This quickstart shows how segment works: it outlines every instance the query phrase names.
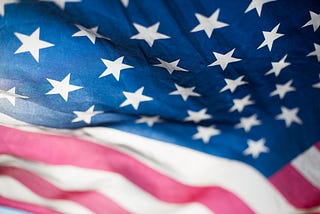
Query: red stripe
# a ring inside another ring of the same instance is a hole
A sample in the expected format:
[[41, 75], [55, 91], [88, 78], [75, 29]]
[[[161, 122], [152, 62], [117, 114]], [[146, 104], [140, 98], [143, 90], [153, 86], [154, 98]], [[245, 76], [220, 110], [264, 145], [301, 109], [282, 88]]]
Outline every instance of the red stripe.
[[97, 192], [93, 191], [65, 191], [60, 189], [38, 176], [23, 169], [15, 168], [17, 167], [0, 166], [0, 174], [9, 176], [13, 178], [18, 181], [31, 190], [40, 196], [44, 198], [51, 199], [57, 199], [68, 200], [73, 201], [86, 207], [91, 210], [95, 213], [103, 214], [107, 210], [111, 213], [124, 214], [128, 214], [128, 212], [119, 207], [116, 203], [111, 200], [103, 195]]
[[220, 187], [196, 187], [185, 185], [167, 176], [156, 171], [133, 158], [125, 154], [107, 147], [72, 137], [59, 136], [31, 133], [0, 126], [0, 132], [3, 136], [0, 149], [0, 153], [9, 154], [27, 159], [44, 162], [51, 164], [68, 164], [86, 168], [89, 168], [114, 172], [122, 175], [141, 188], [161, 200], [170, 203], [179, 203], [198, 202], [203, 204], [216, 213], [254, 213], [251, 209], [234, 194]]
[[58, 212], [54, 211], [47, 208], [32, 204], [22, 202], [13, 200], [0, 196], [0, 205], [1, 205], [18, 209], [25, 211], [31, 212], [35, 214], [61, 214]]
[[320, 202], [320, 190], [307, 181], [293, 166], [287, 165], [275, 174], [269, 178], [270, 181], [285, 197], [290, 203], [299, 208], [311, 208], [317, 206], [319, 206]]
[[126, 214], [127, 212], [121, 208], [111, 200], [103, 195], [97, 192], [93, 191], [64, 191], [60, 189], [38, 176], [25, 170], [14, 167], [0, 166], [0, 174], [9, 176], [13, 178], [18, 181], [31, 190], [40, 196], [44, 198], [53, 199], [60, 199], [73, 201], [86, 207], [91, 210], [95, 213], [105, 213], [106, 209], [112, 213]]
[[319, 151], [320, 149], [320, 142], [318, 142], [318, 143], [314, 145]]

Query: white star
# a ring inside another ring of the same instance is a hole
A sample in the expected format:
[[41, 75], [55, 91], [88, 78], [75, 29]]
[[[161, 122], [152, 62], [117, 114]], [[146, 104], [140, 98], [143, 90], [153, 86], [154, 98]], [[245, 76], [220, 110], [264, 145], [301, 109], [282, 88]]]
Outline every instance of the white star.
[[318, 14], [315, 13], [311, 11], [309, 11], [311, 19], [303, 26], [301, 27], [305, 27], [311, 25], [313, 26], [314, 33], [319, 27], [320, 25], [320, 13]]
[[227, 85], [219, 91], [221, 92], [219, 93], [226, 91], [226, 90], [230, 90], [233, 93], [236, 89], [238, 87], [245, 84], [247, 84], [249, 83], [241, 80], [245, 77], [243, 76], [245, 75], [241, 76], [234, 80], [230, 79], [227, 79], [226, 77], [225, 81]]
[[207, 17], [197, 13], [195, 15], [199, 23], [196, 27], [191, 30], [191, 32], [196, 32], [204, 30], [209, 39], [210, 38], [215, 28], [216, 29], [222, 28], [228, 26], [228, 24], [223, 22], [218, 21], [218, 17], [219, 15], [220, 9], [218, 9], [209, 17]]
[[40, 28], [38, 28], [29, 36], [19, 33], [16, 32], [14, 33], [17, 38], [22, 42], [22, 45], [16, 50], [14, 54], [22, 53], [26, 52], [30, 52], [30, 53], [37, 62], [39, 62], [39, 50], [42, 49], [54, 46], [54, 44], [49, 43], [45, 41], [39, 39], [40, 33]]
[[8, 4], [16, 3], [19, 1], [17, 0], [1, 0], [0, 3], [0, 15], [3, 16], [5, 15], [5, 5]]
[[320, 90], [320, 82], [319, 82], [315, 84], [313, 84], [314, 89], [315, 88], [319, 88]]
[[61, 81], [57, 81], [52, 79], [46, 78], [53, 87], [53, 90], [52, 88], [49, 92], [45, 93], [49, 95], [54, 94], [58, 94], [66, 101], [68, 101], [68, 96], [69, 92], [70, 92], [81, 89], [82, 87], [69, 84], [70, 80], [70, 73]]
[[278, 33], [277, 32], [279, 28], [280, 24], [280, 23], [271, 30], [273, 31], [267, 32], [268, 31], [263, 31], [264, 40], [261, 44], [257, 49], [259, 49], [265, 46], [268, 46], [269, 51], [271, 51], [273, 44], [274, 41], [279, 38], [283, 36], [284, 36], [284, 34]]
[[117, 81], [119, 81], [120, 75], [121, 70], [130, 68], [134, 68], [135, 67], [122, 63], [124, 58], [124, 56], [122, 56], [116, 59], [117, 60], [112, 61], [105, 59], [101, 59], [102, 61], [105, 65], [106, 66], [106, 70], [98, 77], [101, 78], [110, 74], [112, 74]]
[[209, 143], [210, 138], [213, 136], [218, 135], [220, 134], [220, 130], [216, 129], [213, 125], [209, 127], [201, 126], [197, 126], [197, 133], [193, 135], [193, 139], [202, 139], [204, 143]]
[[225, 54], [221, 54], [216, 52], [213, 52], [214, 55], [216, 59], [216, 61], [209, 65], [207, 66], [211, 66], [220, 65], [220, 68], [221, 66], [222, 70], [225, 70], [229, 63], [240, 61], [241, 59], [236, 58], [232, 57], [233, 53], [234, 53], [235, 49], [232, 50]]
[[163, 121], [160, 118], [160, 116], [141, 116], [141, 118], [136, 120], [135, 122], [139, 124], [141, 123], [145, 123], [150, 127], [152, 127], [155, 123], [159, 123]]
[[268, 75], [273, 73], [276, 75], [274, 76], [279, 76], [280, 72], [285, 68], [290, 65], [292, 64], [288, 62], [285, 62], [285, 61], [287, 57], [287, 55], [286, 55], [278, 62], [272, 62], [272, 69], [271, 69], [264, 75]]
[[193, 96], [200, 97], [201, 95], [193, 91], [195, 88], [196, 87], [191, 87], [187, 88], [180, 86], [176, 84], [175, 85], [175, 86], [177, 90], [170, 93], [170, 95], [181, 95], [182, 99], [185, 101], [187, 100], [189, 96]]
[[158, 22], [153, 25], [149, 27], [145, 27], [136, 23], [133, 23], [134, 26], [139, 33], [135, 35], [134, 35], [129, 39], [134, 39], [145, 40], [148, 44], [151, 48], [152, 47], [155, 40], [162, 39], [166, 39], [170, 38], [169, 36], [157, 32], [160, 24], [160, 22]]
[[92, 117], [98, 114], [100, 114], [104, 112], [102, 111], [94, 111], [94, 107], [95, 107], [93, 104], [92, 106], [85, 111], [86, 112], [77, 111], [73, 111], [73, 112], [77, 117], [71, 121], [73, 122], [72, 123], [83, 121], [87, 124], [90, 124], [91, 122]]
[[184, 121], [193, 121], [194, 123], [198, 123], [202, 120], [206, 120], [212, 118], [212, 116], [208, 114], [206, 114], [207, 110], [207, 108], [203, 108], [203, 109], [197, 112], [189, 110], [187, 111], [189, 115], [189, 116], [184, 119]]
[[129, 3], [129, 0], [121, 0], [122, 4], [126, 7], [128, 7]]
[[261, 15], [261, 13], [263, 5], [270, 2], [277, 1], [275, 0], [251, 0], [251, 2], [245, 12], [246, 13], [254, 9], [256, 9], [257, 12], [260, 17]]
[[144, 89], [144, 87], [142, 87], [133, 92], [126, 92], [124, 91], [123, 93], [126, 98], [126, 100], [119, 106], [122, 107], [129, 105], [132, 105], [135, 110], [137, 110], [139, 107], [140, 102], [149, 101], [153, 100], [153, 98], [146, 96], [142, 94]]
[[15, 93], [16, 90], [14, 86], [13, 88], [12, 88], [7, 91], [0, 90], [0, 99], [7, 99], [14, 107], [15, 105], [16, 98], [24, 98], [22, 99], [28, 98], [28, 97], [20, 95]]
[[[314, 88], [319, 88], [320, 90], [320, 80], [319, 82], [312, 85]], [[320, 78], [320, 73], [319, 75], [319, 80]]]
[[281, 85], [282, 84], [276, 84], [276, 91], [275, 89], [272, 93], [271, 91], [270, 97], [271, 96], [279, 95], [280, 99], [283, 99], [285, 97], [286, 93], [290, 92], [291, 91], [295, 91], [295, 88], [290, 85], [293, 83], [293, 80], [291, 80], [286, 83]]
[[76, 26], [79, 30], [79, 31], [73, 34], [72, 37], [80, 37], [85, 36], [94, 44], [95, 44], [96, 38], [101, 38], [110, 40], [109, 39], [109, 38], [103, 36], [97, 33], [98, 29], [98, 26], [91, 28], [86, 28], [80, 25], [76, 24]]
[[316, 44], [315, 42], [314, 44], [315, 50], [314, 51], [309, 53], [307, 56], [316, 56], [319, 63], [320, 61], [320, 45]]
[[261, 153], [267, 153], [269, 152], [269, 148], [264, 145], [266, 141], [265, 140], [264, 138], [261, 139], [257, 141], [254, 141], [249, 139], [247, 143], [248, 144], [248, 148], [243, 151], [243, 154], [246, 155], [253, 155], [251, 156], [255, 159], [258, 158]]
[[235, 128], [245, 128], [243, 129], [247, 132], [249, 132], [253, 126], [256, 126], [261, 124], [261, 120], [260, 122], [257, 118], [257, 115], [255, 114], [250, 117], [244, 117], [240, 118], [240, 123], [236, 124]]
[[299, 113], [299, 108], [295, 108], [291, 109], [291, 110], [285, 107], [281, 107], [281, 109], [282, 113], [276, 116], [276, 119], [279, 120], [285, 120], [286, 127], [290, 127], [293, 122], [295, 122], [301, 125], [302, 123], [301, 119], [297, 116], [298, 111]]
[[14, 107], [15, 105], [15, 87], [12, 88], [7, 91], [4, 91], [0, 90], [0, 99], [7, 99]]
[[154, 66], [165, 68], [171, 75], [175, 70], [178, 71], [182, 71], [187, 72], [189, 71], [178, 66], [178, 64], [180, 61], [180, 59], [170, 62], [167, 62], [159, 58], [156, 59], [161, 62], [159, 63], [161, 64], [155, 64]]
[[65, 4], [71, 2], [81, 2], [81, 0], [39, 0], [41, 1], [48, 2], [52, 2], [56, 4], [60, 9], [64, 10], [65, 8]]
[[233, 106], [230, 110], [230, 112], [237, 110], [238, 112], [242, 112], [243, 110], [246, 106], [254, 104], [254, 102], [250, 100], [251, 96], [249, 95], [246, 96], [241, 99], [233, 99], [234, 106], [233, 104]]

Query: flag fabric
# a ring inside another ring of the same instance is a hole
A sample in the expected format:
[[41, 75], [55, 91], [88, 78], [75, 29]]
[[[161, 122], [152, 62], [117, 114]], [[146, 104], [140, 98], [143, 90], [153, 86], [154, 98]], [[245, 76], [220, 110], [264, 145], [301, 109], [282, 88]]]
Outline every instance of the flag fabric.
[[26, 212], [19, 210], [7, 207], [1, 206], [0, 207], [0, 213], [5, 214], [27, 214], [30, 212]]
[[320, 213], [320, 4], [318, 0], [245, 0], [241, 1], [223, 0], [157, 0], [149, 1], [127, 0], [0, 0], [0, 202], [0, 213], [67, 213], [76, 214], [109, 213], [160, 214], [253, 213]]

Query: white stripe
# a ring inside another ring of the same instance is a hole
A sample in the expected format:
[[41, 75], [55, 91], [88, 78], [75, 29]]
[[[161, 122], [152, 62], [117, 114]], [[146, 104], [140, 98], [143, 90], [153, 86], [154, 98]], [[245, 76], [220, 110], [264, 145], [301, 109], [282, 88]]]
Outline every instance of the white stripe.
[[[241, 162], [213, 156], [198, 152], [197, 151], [156, 140], [147, 138], [113, 129], [99, 127], [78, 129], [71, 132], [70, 130], [60, 130], [28, 125], [22, 122], [13, 119], [15, 124], [14, 127], [27, 131], [53, 133], [60, 134], [71, 134], [102, 144], [115, 147], [120, 150], [135, 157], [144, 163], [174, 179], [186, 184], [198, 186], [220, 186], [239, 196], [247, 205], [257, 213], [261, 214], [278, 213], [299, 213], [304, 211], [295, 208], [272, 186], [265, 177], [252, 167]], [[2, 121], [0, 113], [0, 121]], [[320, 209], [320, 206], [315, 209]]]
[[11, 117], [0, 112], [0, 124], [7, 125], [8, 125], [12, 127], [18, 126], [22, 126], [21, 127], [29, 125], [29, 124], [26, 123], [22, 121], [17, 120]]
[[[303, 211], [295, 208], [279, 193], [265, 177], [252, 167], [241, 162], [213, 156], [202, 153], [186, 148], [139, 136], [113, 129], [107, 128], [97, 128], [85, 128], [80, 130], [82, 133], [82, 138], [86, 138], [89, 140], [108, 145], [112, 145], [126, 153], [130, 154], [144, 163], [173, 178], [185, 184], [196, 186], [220, 186], [239, 196], [252, 209], [257, 213], [263, 214], [276, 213], [294, 213]], [[89, 133], [90, 137], [86, 137]], [[79, 132], [77, 135], [81, 136]]]
[[301, 155], [296, 158], [292, 161], [292, 165], [311, 183], [315, 186], [320, 189], [320, 152], [317, 148], [313, 147], [309, 149]]
[[64, 200], [51, 200], [43, 198], [39, 196], [27, 188], [22, 184], [16, 180], [8, 176], [0, 175], [0, 195], [6, 198], [22, 202], [30, 203], [38, 205], [52, 209], [62, 213], [75, 214], [94, 214], [90, 210], [76, 203]]
[[213, 213], [208, 208], [198, 203], [172, 204], [162, 202], [140, 189], [120, 175], [115, 173], [81, 168], [72, 166], [55, 166], [21, 159], [6, 155], [0, 155], [0, 165], [13, 166], [33, 172], [61, 189], [67, 191], [80, 191], [93, 190], [99, 192], [113, 200], [128, 211], [132, 213], [147, 214], [152, 213], [156, 214], [169, 213], [198, 214], [196, 213], [206, 214]]

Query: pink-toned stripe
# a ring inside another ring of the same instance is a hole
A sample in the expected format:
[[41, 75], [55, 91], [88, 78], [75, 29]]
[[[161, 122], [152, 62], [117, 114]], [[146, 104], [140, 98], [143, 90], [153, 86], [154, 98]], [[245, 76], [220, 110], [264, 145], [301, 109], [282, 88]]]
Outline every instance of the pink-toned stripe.
[[320, 205], [320, 190], [314, 186], [309, 182], [291, 165], [287, 165], [275, 174], [269, 178], [270, 182], [281, 192], [290, 203], [299, 208], [311, 208]]
[[314, 145], [319, 151], [320, 149], [320, 141]]
[[58, 136], [45, 134], [31, 133], [0, 126], [0, 132], [3, 137], [0, 143], [0, 153], [14, 155], [26, 159], [59, 165], [60, 164], [64, 165], [68, 164], [80, 167], [109, 171], [120, 174], [144, 190], [163, 201], [171, 203], [179, 203], [198, 202], [203, 204], [216, 213], [254, 213], [244, 202], [231, 192], [219, 187], [195, 187], [183, 184], [151, 168], [130, 156], [110, 148], [73, 137]]
[[86, 207], [94, 212], [98, 214], [102, 214], [106, 212], [107, 209], [109, 213], [125, 214], [129, 213], [123, 209], [110, 199], [99, 193], [94, 191], [65, 191], [58, 188], [44, 179], [26, 170], [15, 167], [4, 166], [0, 166], [0, 174], [9, 176], [13, 178], [18, 181], [31, 190], [40, 196], [44, 198], [51, 199], [59, 199], [73, 201]]
[[28, 203], [18, 201], [5, 198], [5, 197], [0, 196], [0, 205], [1, 205], [13, 208], [19, 209], [24, 211], [31, 212], [35, 214], [62, 214], [59, 212], [57, 212], [49, 209], [45, 207], [43, 207], [36, 205]]

